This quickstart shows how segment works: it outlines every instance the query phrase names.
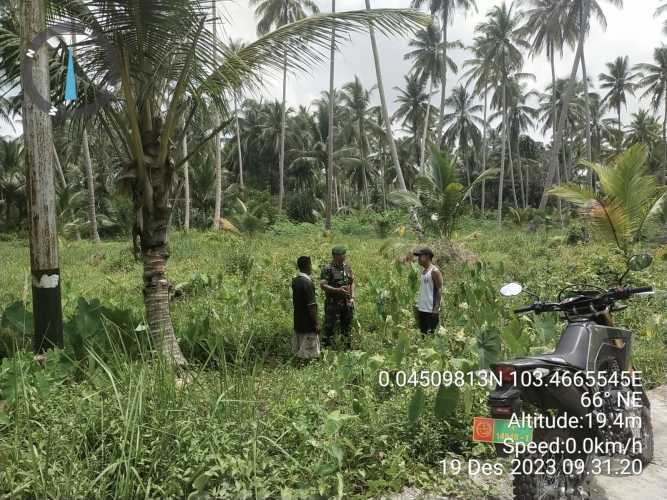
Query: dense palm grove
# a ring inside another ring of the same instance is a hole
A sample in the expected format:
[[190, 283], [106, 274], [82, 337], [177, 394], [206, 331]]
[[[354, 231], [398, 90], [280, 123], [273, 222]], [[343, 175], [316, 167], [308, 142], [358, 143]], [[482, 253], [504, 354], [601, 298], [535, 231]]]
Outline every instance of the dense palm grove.
[[[606, 72], [581, 78], [585, 65], [585, 39], [592, 23], [605, 24], [604, 9], [621, 7], [621, 1], [569, 0], [535, 0], [501, 4], [493, 8], [476, 30], [472, 47], [447, 39], [447, 26], [459, 22], [465, 12], [477, 10], [474, 0], [414, 1], [412, 6], [428, 8], [433, 24], [412, 34], [406, 57], [413, 67], [397, 90], [396, 111], [390, 116], [402, 175], [411, 191], [435, 147], [455, 153], [458, 179], [467, 186], [483, 172], [494, 168], [497, 175], [487, 178], [472, 190], [470, 208], [484, 213], [501, 208], [519, 210], [545, 206], [543, 193], [548, 185], [572, 181], [587, 185], [593, 182], [592, 170], [580, 165], [581, 160], [604, 162], [634, 143], [648, 147], [651, 171], [664, 178], [667, 83], [667, 48], [656, 47], [654, 61], [631, 61], [623, 55], [608, 63]], [[288, 103], [259, 99], [241, 91], [233, 95], [226, 127], [220, 137], [220, 148], [211, 140], [185, 163], [188, 183], [181, 183], [172, 200], [175, 211], [170, 222], [177, 227], [208, 227], [214, 222], [218, 203], [226, 219], [253, 230], [273, 219], [274, 213], [282, 208], [292, 220], [314, 222], [325, 213], [330, 109], [334, 111], [332, 211], [340, 214], [354, 209], [385, 210], [392, 201], [388, 194], [400, 188], [380, 106], [375, 106], [377, 86], [366, 86], [357, 78], [334, 90], [332, 108], [328, 90], [308, 106], [291, 107]], [[102, 122], [93, 121], [88, 125], [89, 145], [70, 140], [81, 133], [81, 123], [56, 123], [58, 221], [66, 237], [84, 237], [90, 233], [90, 213], [95, 213], [97, 231], [104, 236], [128, 230], [132, 224], [132, 207], [121, 191], [118, 151]], [[21, 138], [5, 137], [0, 143], [0, 223], [3, 230], [16, 231], [25, 225], [25, 181], [21, 158]], [[0, 50], [4, 51], [1, 85], [6, 89], [0, 108], [2, 119], [9, 124], [17, 115], [20, 97], [16, 97], [16, 61], [12, 54], [18, 22], [10, 3], [3, 8]], [[280, 12], [280, 1], [255, 1], [259, 33], [265, 33], [317, 11], [316, 4], [292, 1], [289, 13]], [[199, 143], [216, 121], [216, 114], [197, 113], [184, 135], [178, 155], [187, 155], [188, 143]], [[534, 88], [535, 76], [523, 71], [528, 57], [548, 57], [552, 66], [552, 83], [545, 89]], [[575, 50], [574, 79], [556, 77], [552, 64], [566, 47]], [[640, 95], [642, 108], [629, 116], [625, 110], [628, 96]], [[94, 182], [87, 182], [85, 148], [91, 152]], [[468, 57], [460, 69], [449, 56], [454, 51], [465, 51]], [[244, 45], [237, 40], [226, 47], [232, 53]], [[438, 94], [443, 95], [439, 106], [431, 104]]]

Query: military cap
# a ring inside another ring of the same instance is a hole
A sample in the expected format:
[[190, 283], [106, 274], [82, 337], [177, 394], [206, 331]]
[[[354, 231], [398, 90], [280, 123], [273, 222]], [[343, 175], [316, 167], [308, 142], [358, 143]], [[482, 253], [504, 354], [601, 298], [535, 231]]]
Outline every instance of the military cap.
[[346, 255], [347, 250], [345, 246], [339, 245], [332, 248], [332, 255]]

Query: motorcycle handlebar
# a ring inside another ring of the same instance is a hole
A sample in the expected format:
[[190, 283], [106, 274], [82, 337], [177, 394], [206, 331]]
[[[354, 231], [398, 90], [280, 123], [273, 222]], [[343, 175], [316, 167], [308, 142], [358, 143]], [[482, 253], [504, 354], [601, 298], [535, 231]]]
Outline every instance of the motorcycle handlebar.
[[[649, 286], [632, 288], [628, 287], [614, 289], [605, 294], [604, 293], [596, 298], [590, 298], [590, 302], [585, 303], [603, 305], [598, 303], [601, 301], [607, 304], [611, 301], [624, 299], [636, 294], [652, 292], [654, 287]], [[570, 302], [554, 303], [545, 303], [537, 302], [532, 305], [513, 310], [516, 315], [533, 311], [538, 314], [545, 312], [575, 310], [583, 305]]]

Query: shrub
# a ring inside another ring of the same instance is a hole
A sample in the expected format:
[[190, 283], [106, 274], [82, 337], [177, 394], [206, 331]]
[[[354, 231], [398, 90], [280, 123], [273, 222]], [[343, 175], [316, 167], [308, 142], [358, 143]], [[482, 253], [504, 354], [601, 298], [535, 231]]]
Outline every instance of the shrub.
[[587, 242], [589, 237], [586, 227], [583, 223], [577, 221], [569, 224], [567, 230], [565, 238], [566, 243], [570, 245], [575, 245], [579, 243]]

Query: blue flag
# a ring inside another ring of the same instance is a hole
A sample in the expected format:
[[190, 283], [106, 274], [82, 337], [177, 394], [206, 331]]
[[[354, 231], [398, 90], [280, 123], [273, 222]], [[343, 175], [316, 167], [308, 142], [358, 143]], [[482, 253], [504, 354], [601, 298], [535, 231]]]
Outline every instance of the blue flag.
[[65, 101], [75, 101], [77, 98], [77, 93], [76, 80], [74, 68], [74, 64], [73, 49], [68, 47], [68, 61], [66, 78], [65, 97]]

